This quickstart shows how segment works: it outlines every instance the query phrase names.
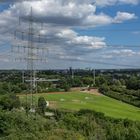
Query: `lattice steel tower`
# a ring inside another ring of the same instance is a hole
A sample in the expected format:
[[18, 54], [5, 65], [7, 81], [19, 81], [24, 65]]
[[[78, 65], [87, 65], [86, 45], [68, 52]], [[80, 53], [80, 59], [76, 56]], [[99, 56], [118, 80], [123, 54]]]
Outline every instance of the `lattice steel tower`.
[[33, 94], [37, 91], [36, 88], [36, 70], [35, 65], [36, 61], [42, 62], [46, 62], [46, 58], [45, 51], [47, 48], [45, 44], [46, 44], [46, 40], [45, 36], [43, 39], [42, 35], [39, 34], [34, 31], [33, 24], [35, 22], [34, 20], [32, 8], [31, 9], [30, 14], [27, 19], [23, 19], [26, 20], [29, 24], [28, 31], [25, 31], [20, 27], [22, 18], [19, 18], [19, 28], [15, 30], [14, 37], [14, 42], [12, 45], [12, 51], [17, 54], [21, 53], [25, 55], [26, 56], [21, 56], [21, 55], [16, 58], [16, 60], [22, 61], [26, 61], [27, 63], [28, 77], [25, 81], [30, 83], [30, 88], [29, 88], [31, 96], [31, 107], [32, 109], [34, 105], [35, 106], [33, 98]]

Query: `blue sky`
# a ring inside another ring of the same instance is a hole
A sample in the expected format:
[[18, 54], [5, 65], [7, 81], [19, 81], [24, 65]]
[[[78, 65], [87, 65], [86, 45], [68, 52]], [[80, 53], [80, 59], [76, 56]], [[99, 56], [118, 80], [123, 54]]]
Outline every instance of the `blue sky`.
[[[130, 45], [128, 44], [136, 45], [140, 45], [140, 38], [139, 40], [140, 34], [133, 34], [133, 32], [138, 31], [140, 31], [140, 5], [119, 5], [117, 6], [116, 5], [112, 6], [99, 8], [97, 9], [97, 13], [98, 13], [102, 12], [112, 16], [116, 16], [114, 15], [118, 12], [116, 11], [123, 11], [133, 13], [135, 13], [137, 17], [137, 19], [136, 19], [119, 24], [113, 24], [105, 26], [95, 28], [85, 29], [84, 30], [80, 29], [77, 30], [80, 34], [85, 35], [85, 34], [87, 35], [94, 36], [92, 35], [100, 36], [104, 36], [106, 37], [109, 44], [123, 44]], [[117, 29], [121, 31], [115, 31], [113, 30], [118, 30]], [[112, 30], [114, 31], [109, 31]]]
[[1, 3], [0, 6], [0, 12], [4, 11], [4, 10], [9, 8], [9, 3]]
[[[13, 32], [17, 30], [17, 26], [21, 32], [25, 31], [28, 32], [28, 25], [27, 21], [22, 21], [21, 26], [22, 27], [18, 27], [18, 17], [27, 17], [30, 13], [31, 6], [33, 9], [33, 14], [38, 22], [34, 24], [34, 29], [37, 35], [42, 35], [48, 38], [46, 46], [47, 46], [48, 52], [46, 51], [44, 57], [42, 58], [48, 61], [45, 63], [37, 62], [36, 67], [41, 69], [60, 68], [67, 68], [71, 66], [75, 68], [84, 68], [88, 67], [95, 68], [133, 68], [140, 66], [139, 58], [140, 54], [140, 0], [99, 0], [94, 0], [94, 5], [92, 0], [70, 0], [66, 1], [62, 0], [37, 0], [39, 1], [31, 0], [28, 1], [24, 0], [20, 1], [13, 0], [13, 3], [0, 3], [0, 48], [0, 67], [7, 69], [26, 68], [26, 62], [15, 62], [15, 57], [17, 58], [22, 57], [23, 59], [28, 57], [26, 53], [24, 54], [22, 53], [23, 49], [21, 47], [19, 52], [14, 53], [16, 54], [11, 53], [11, 49], [12, 44], [18, 46], [19, 41], [22, 44], [26, 45], [27, 41], [20, 40], [20, 34], [16, 37], [18, 40], [18, 44], [13, 38]], [[45, 26], [41, 30], [40, 26], [42, 22]], [[33, 43], [35, 47], [39, 45], [41, 48], [40, 44]], [[38, 54], [41, 56], [38, 56], [41, 60], [42, 54]]]

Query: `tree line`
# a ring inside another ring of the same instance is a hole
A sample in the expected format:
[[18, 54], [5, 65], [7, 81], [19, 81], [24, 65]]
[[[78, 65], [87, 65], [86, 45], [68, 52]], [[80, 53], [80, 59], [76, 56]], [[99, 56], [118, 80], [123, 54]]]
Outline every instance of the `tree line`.
[[[37, 77], [49, 79], [59, 79], [59, 81], [55, 83], [51, 82], [39, 82], [37, 85], [37, 92], [40, 93], [69, 91], [72, 87], [85, 87], [94, 88], [98, 88], [101, 93], [111, 97], [139, 107], [140, 107], [140, 75], [132, 72], [129, 74], [128, 72], [120, 73], [97, 73], [95, 79], [94, 79], [92, 71], [80, 71], [75, 72], [75, 76], [73, 77], [68, 73], [60, 72], [58, 73], [54, 71], [40, 71], [37, 75]], [[25, 82], [23, 83], [22, 79], [21, 74], [20, 72], [11, 72], [7, 73], [4, 73], [0, 76], [4, 81], [1, 80], [0, 85], [0, 94], [13, 94], [28, 93], [29, 91], [29, 84]]]

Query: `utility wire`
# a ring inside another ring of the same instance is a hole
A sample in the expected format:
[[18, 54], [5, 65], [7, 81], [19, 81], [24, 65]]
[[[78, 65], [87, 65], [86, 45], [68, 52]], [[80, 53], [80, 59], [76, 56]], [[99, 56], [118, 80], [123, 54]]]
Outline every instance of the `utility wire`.
[[123, 28], [121, 29], [98, 29], [100, 30], [96, 29], [92, 29], [93, 31], [100, 32], [123, 32], [136, 31], [140, 31], [140, 28], [128, 29]]
[[60, 60], [64, 61], [62, 60], [66, 61], [70, 61], [84, 63], [96, 64], [103, 65], [101, 64], [107, 65], [121, 67], [134, 68], [140, 68], [140, 66], [132, 65], [125, 64], [121, 64], [106, 62], [102, 61], [101, 63], [101, 61], [91, 60], [86, 60], [82, 59], [84, 60], [74, 59], [66, 59], [55, 57], [50, 57], [53, 59]]

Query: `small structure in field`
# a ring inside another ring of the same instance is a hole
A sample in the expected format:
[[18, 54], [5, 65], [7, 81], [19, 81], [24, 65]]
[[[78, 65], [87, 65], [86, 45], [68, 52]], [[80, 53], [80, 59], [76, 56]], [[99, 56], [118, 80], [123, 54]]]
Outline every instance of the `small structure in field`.
[[45, 116], [49, 117], [53, 117], [54, 115], [54, 113], [52, 112], [45, 112]]
[[46, 107], [49, 107], [49, 101], [46, 101]]
[[59, 100], [62, 101], [62, 102], [66, 100], [62, 98]]
[[29, 111], [29, 112], [34, 113], [37, 111], [33, 108], [32, 107]]

